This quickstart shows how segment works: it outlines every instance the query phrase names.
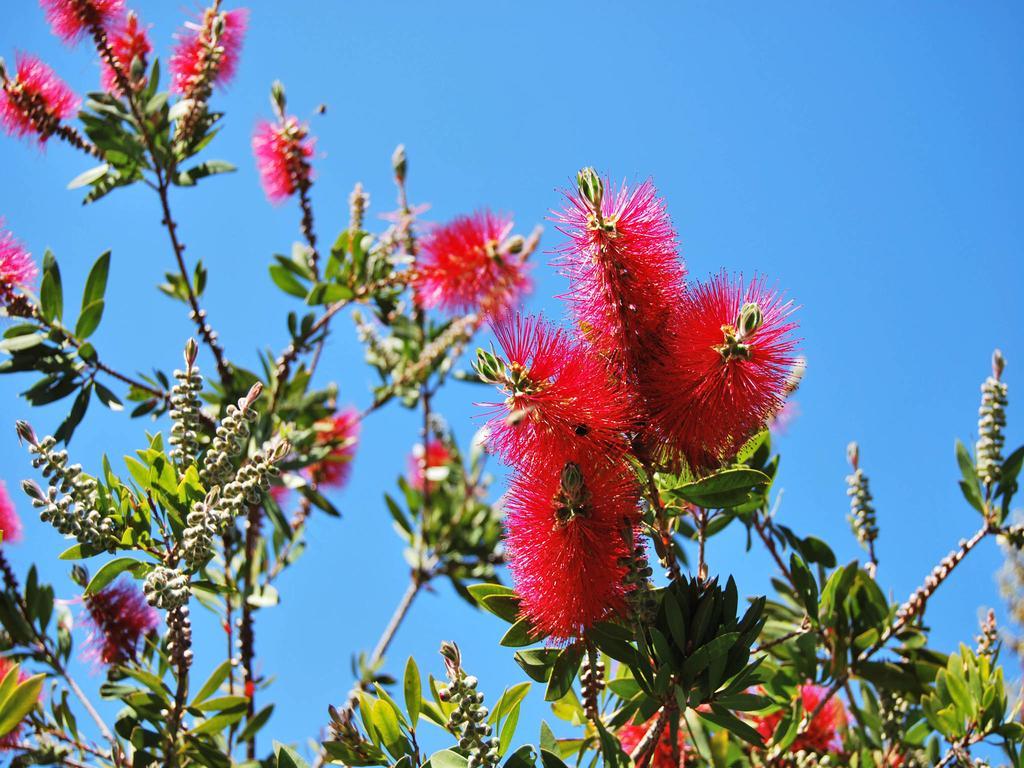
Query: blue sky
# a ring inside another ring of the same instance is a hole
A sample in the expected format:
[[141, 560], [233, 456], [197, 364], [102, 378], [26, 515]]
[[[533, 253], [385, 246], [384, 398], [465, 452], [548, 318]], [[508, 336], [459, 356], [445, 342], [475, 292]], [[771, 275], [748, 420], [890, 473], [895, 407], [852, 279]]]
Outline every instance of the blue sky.
[[[797, 301], [808, 366], [797, 421], [782, 441], [781, 522], [832, 540], [842, 561], [860, 556], [846, 523], [845, 445], [856, 438], [875, 496], [881, 527], [879, 581], [900, 600], [910, 593], [936, 561], [980, 524], [956, 488], [953, 439], [975, 440], [978, 389], [994, 346], [1004, 349], [1011, 392], [1009, 446], [1024, 439], [1015, 393], [1024, 389], [1024, 349], [1018, 306], [1022, 287], [1024, 83], [1024, 10], [1014, 2], [960, 3], [761, 4], [655, 3], [629, 7], [611, 3], [285, 3], [251, 0], [251, 26], [237, 79], [216, 101], [229, 119], [207, 155], [235, 162], [240, 172], [175, 193], [173, 203], [190, 260], [201, 257], [211, 270], [205, 305], [233, 360], [252, 365], [258, 348], [280, 349], [287, 339], [284, 316], [296, 304], [272, 287], [265, 266], [298, 236], [295, 207], [271, 208], [259, 189], [247, 142], [256, 119], [269, 113], [267, 92], [273, 78], [285, 81], [292, 111], [309, 119], [318, 138], [314, 201], [322, 239], [346, 225], [347, 194], [357, 180], [371, 192], [374, 215], [392, 208], [389, 157], [396, 143], [409, 147], [411, 194], [436, 221], [485, 205], [515, 214], [522, 232], [543, 221], [576, 168], [589, 163], [618, 179], [653, 178], [669, 205], [691, 275], [701, 278], [721, 268], [766, 274]], [[393, 485], [418, 434], [413, 415], [393, 407], [367, 422], [352, 484], [337, 499], [346, 517], [314, 520], [308, 554], [281, 581], [282, 605], [258, 615], [257, 642], [262, 673], [278, 677], [271, 694], [280, 704], [266, 733], [293, 743], [315, 733], [330, 703], [350, 688], [349, 654], [372, 646], [405, 585], [406, 570], [380, 494]], [[0, 142], [0, 214], [37, 255], [49, 245], [61, 261], [66, 289], [77, 292], [95, 256], [112, 247], [111, 300], [95, 346], [111, 364], [128, 370], [175, 367], [192, 328], [183, 311], [154, 288], [173, 263], [154, 196], [143, 188], [122, 191], [87, 209], [64, 187], [88, 162], [54, 141], [44, 152], [5, 137]], [[433, 654], [442, 639], [456, 639], [489, 695], [521, 677], [508, 652], [495, 646], [504, 627], [464, 606], [443, 586], [417, 603], [390, 656], [392, 671], [414, 652], [422, 669], [440, 671]], [[994, 575], [1002, 560], [996, 544], [986, 541], [939, 592], [928, 613], [936, 645], [946, 651], [975, 635], [979, 605], [1001, 607]], [[0, 33], [0, 56], [22, 49], [43, 55], [79, 93], [97, 86], [96, 58], [85, 46], [71, 51], [50, 36], [35, 2], [11, 0]], [[30, 417], [41, 433], [57, 426], [60, 409], [33, 411], [16, 396], [28, 379], [0, 378], [0, 473], [14, 490], [29, 467], [12, 431], [14, 418]], [[149, 424], [94, 408], [72, 446], [75, 459], [94, 469], [102, 451], [116, 458], [139, 445]], [[340, 384], [343, 399], [365, 404], [370, 377], [347, 323], [339, 321], [319, 374]], [[771, 563], [759, 551], [744, 555], [742, 531], [730, 530], [709, 547], [711, 572], [732, 573], [748, 595], [765, 590]], [[66, 544], [19, 500], [28, 541], [8, 551], [21, 572], [33, 561], [71, 597], [63, 565], [52, 559]], [[187, 4], [136, 0], [163, 56]], [[438, 402], [457, 435], [469, 439], [478, 390], [452, 384]], [[530, 307], [558, 317], [563, 282], [540, 255]], [[223, 642], [212, 626], [199, 673], [218, 662]], [[545, 710], [538, 697], [521, 722], [526, 740]], [[542, 248], [557, 247], [560, 235], [548, 224]]]

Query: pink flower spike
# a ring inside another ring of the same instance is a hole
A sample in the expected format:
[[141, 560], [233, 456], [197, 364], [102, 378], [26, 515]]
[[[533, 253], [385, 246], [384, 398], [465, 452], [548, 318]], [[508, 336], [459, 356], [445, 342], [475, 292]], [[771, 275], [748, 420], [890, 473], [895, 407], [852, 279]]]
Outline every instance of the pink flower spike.
[[141, 591], [132, 582], [123, 580], [84, 598], [88, 622], [92, 627], [86, 642], [86, 656], [103, 665], [121, 664], [135, 658], [140, 640], [155, 629], [158, 623], [158, 614], [147, 602]]
[[483, 209], [468, 216], [460, 216], [448, 223], [431, 231], [421, 240], [413, 286], [417, 304], [424, 308], [438, 308], [453, 315], [478, 310], [496, 318], [514, 308], [531, 286], [524, 262], [508, 249], [510, 244], [521, 242], [521, 238], [510, 239], [513, 226], [512, 219]]
[[676, 309], [684, 292], [685, 269], [677, 253], [677, 238], [665, 203], [649, 180], [633, 187], [623, 184], [616, 190], [589, 167], [578, 175], [578, 189], [565, 192], [567, 206], [553, 217], [559, 230], [569, 238], [557, 262], [571, 283], [567, 297], [580, 328], [590, 343], [608, 359], [629, 384], [633, 384], [652, 359], [659, 356], [666, 331], [672, 327]]
[[332, 417], [317, 422], [316, 427], [317, 431], [316, 440], [318, 444], [330, 446], [328, 455], [319, 462], [309, 467], [310, 477], [321, 487], [341, 488], [345, 485], [351, 473], [352, 463], [355, 457], [360, 428], [360, 413], [355, 407], [349, 407], [339, 411]]
[[[199, 23], [187, 22], [171, 59], [172, 91], [186, 98], [200, 97], [205, 98], [214, 85], [224, 86], [232, 79], [236, 71], [248, 20], [248, 10], [238, 9], [216, 13], [213, 8], [208, 8]], [[207, 89], [207, 94], [197, 93]]]
[[257, 126], [252, 139], [252, 146], [264, 191], [270, 202], [278, 204], [312, 181], [312, 168], [309, 161], [314, 151], [314, 140], [308, 134], [308, 127], [293, 117], [289, 117], [277, 124], [262, 120]]
[[2, 228], [4, 220], [0, 219], [0, 306], [7, 306], [15, 296], [17, 291], [31, 285], [37, 274], [37, 269], [29, 253], [14, 237], [12, 233]]
[[54, 33], [66, 43], [71, 44], [77, 43], [86, 34], [104, 28], [123, 11], [124, 0], [40, 0], [40, 4]]
[[409, 456], [408, 463], [408, 473], [409, 485], [413, 488], [422, 492], [427, 485], [432, 489], [437, 485], [437, 481], [428, 477], [431, 469], [446, 467], [452, 459], [451, 453], [442, 441], [433, 439], [427, 442], [426, 449], [421, 445], [417, 445]]
[[[107, 31], [110, 48], [122, 71], [131, 82], [132, 61], [138, 59], [142, 62], [144, 72], [146, 68], [147, 57], [152, 48], [146, 29], [140, 24], [138, 16], [134, 11], [130, 11], [124, 18], [112, 25]], [[120, 95], [120, 89], [115, 70], [104, 60], [101, 64], [101, 84], [105, 90]], [[144, 87], [146, 80], [145, 74], [132, 84], [134, 90]]]
[[33, 55], [19, 53], [16, 58], [15, 78], [4, 82], [0, 97], [0, 123], [9, 135], [20, 137], [35, 134], [41, 146], [61, 121], [74, 115], [78, 111], [79, 100], [71, 90], [54, 72], [50, 67]]
[[2, 532], [2, 544], [21, 542], [23, 536], [22, 524], [4, 482], [0, 479], [0, 532]]

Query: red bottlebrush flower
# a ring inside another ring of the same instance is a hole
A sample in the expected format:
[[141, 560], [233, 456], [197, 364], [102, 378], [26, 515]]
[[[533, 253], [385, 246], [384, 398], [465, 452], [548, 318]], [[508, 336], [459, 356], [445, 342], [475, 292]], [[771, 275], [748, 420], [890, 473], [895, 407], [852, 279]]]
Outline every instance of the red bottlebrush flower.
[[2, 532], [2, 544], [21, 542], [23, 533], [22, 524], [4, 482], [0, 479], [0, 532]]
[[196, 97], [206, 98], [214, 85], [226, 85], [235, 74], [248, 19], [248, 12], [244, 9], [236, 9], [224, 12], [216, 12], [211, 8], [206, 11], [199, 23], [187, 22], [170, 62], [172, 78], [171, 90], [186, 98]]
[[[8, 749], [13, 747], [19, 742], [23, 724], [23, 722], [17, 725], [16, 727], [0, 738], [0, 750]], [[17, 663], [10, 659], [0, 656], [0, 680], [3, 680], [15, 665]], [[18, 676], [18, 683], [24, 682], [28, 677], [23, 669], [19, 669]]]
[[40, 4], [54, 33], [68, 44], [77, 43], [85, 34], [104, 28], [122, 12], [125, 0], [40, 0]]
[[0, 219], [0, 306], [7, 306], [15, 296], [17, 290], [27, 287], [36, 278], [37, 270], [28, 251], [14, 238], [13, 234], [2, 228], [4, 220]]
[[651, 372], [646, 392], [657, 426], [671, 447], [683, 455], [694, 472], [714, 468], [730, 457], [783, 407], [790, 370], [795, 361], [796, 341], [792, 334], [797, 325], [789, 320], [794, 306], [766, 287], [763, 279], [756, 279], [745, 287], [742, 280], [731, 281], [723, 272], [706, 284], [691, 287], [684, 304], [681, 322]]
[[309, 468], [310, 476], [319, 486], [339, 488], [345, 485], [351, 473], [351, 465], [356, 453], [360, 423], [360, 415], [357, 409], [350, 407], [337, 412], [333, 417], [322, 420], [316, 424], [317, 434], [316, 439], [319, 444], [331, 446], [329, 454], [323, 459]]
[[[653, 768], [685, 768], [686, 763], [685, 746], [685, 735], [682, 727], [677, 729], [677, 740], [678, 762], [673, 759], [673, 747], [669, 729], [666, 725], [650, 760], [637, 767], [642, 768], [649, 766]], [[655, 718], [652, 718], [642, 725], [629, 724], [620, 728], [616, 734], [623, 750], [629, 755], [634, 750], [655, 722]]]
[[[845, 707], [841, 700], [833, 696], [790, 747], [790, 751], [811, 751], [819, 753], [842, 750], [842, 731], [846, 729], [847, 719]], [[828, 691], [826, 687], [813, 684], [801, 685], [799, 691], [804, 711], [808, 714], [814, 711]], [[762, 717], [755, 718], [755, 728], [766, 741], [770, 739], [783, 716], [783, 712], [779, 711]]]
[[79, 100], [66, 84], [58, 77], [50, 67], [33, 55], [18, 54], [16, 58], [15, 78], [4, 82], [0, 97], [0, 122], [9, 135], [20, 137], [36, 133], [40, 144], [44, 143], [58, 122], [74, 115], [78, 111]]
[[312, 169], [309, 161], [314, 151], [314, 140], [308, 136], [308, 127], [292, 116], [277, 124], [262, 120], [258, 125], [252, 139], [252, 145], [265, 194], [272, 203], [281, 202], [312, 181]]
[[524, 614], [536, 628], [559, 642], [581, 637], [594, 623], [626, 612], [628, 588], [625, 582], [629, 569], [625, 559], [632, 555], [635, 538], [634, 525], [638, 516], [639, 493], [634, 474], [625, 460], [610, 461], [602, 457], [590, 458], [584, 451], [549, 455], [519, 469], [505, 497], [507, 560]]
[[[152, 48], [146, 29], [141, 25], [136, 12], [129, 12], [126, 16], [107, 30], [109, 45], [115, 59], [135, 90], [144, 87], [146, 80], [145, 75], [132, 83], [131, 77], [132, 62], [137, 59], [141, 60], [144, 70], [148, 54]], [[120, 88], [115, 70], [104, 60], [101, 64], [101, 84], [104, 89], [116, 94], [120, 94]]]
[[605, 190], [605, 184], [592, 169], [586, 169], [578, 175], [578, 191], [565, 193], [569, 204], [554, 217], [559, 230], [569, 237], [569, 242], [561, 248], [558, 263], [571, 283], [567, 296], [583, 334], [631, 384], [635, 382], [638, 373], [660, 352], [662, 341], [684, 292], [685, 269], [677, 254], [676, 235], [663, 200], [649, 181], [632, 188], [623, 184], [617, 191]]
[[513, 226], [511, 218], [483, 210], [467, 216], [459, 216], [447, 224], [434, 229], [421, 240], [413, 284], [417, 304], [424, 309], [438, 308], [450, 313], [463, 313], [477, 310], [497, 318], [516, 305], [531, 286], [524, 262], [518, 255], [523, 246], [522, 238], [510, 238]]
[[432, 489], [436, 487], [437, 481], [428, 478], [431, 469], [445, 467], [452, 461], [451, 453], [442, 441], [436, 439], [428, 440], [425, 448], [421, 445], [416, 446], [408, 461], [408, 480], [411, 487], [422, 492], [427, 485]]
[[84, 598], [87, 618], [91, 630], [86, 642], [86, 656], [103, 665], [122, 664], [134, 658], [141, 638], [155, 629], [158, 623], [158, 614], [146, 601], [141, 591], [130, 581], [120, 581]]
[[483, 378], [497, 384], [507, 396], [503, 404], [493, 404], [497, 415], [490, 423], [490, 445], [508, 462], [517, 464], [534, 456], [543, 456], [552, 451], [563, 452], [576, 446], [589, 448], [593, 454], [617, 455], [625, 448], [624, 433], [629, 423], [628, 404], [619, 386], [612, 380], [601, 360], [585, 345], [569, 338], [563, 330], [553, 328], [539, 318], [508, 315], [497, 322], [493, 329], [507, 361], [500, 361], [486, 351], [478, 356], [478, 370]]

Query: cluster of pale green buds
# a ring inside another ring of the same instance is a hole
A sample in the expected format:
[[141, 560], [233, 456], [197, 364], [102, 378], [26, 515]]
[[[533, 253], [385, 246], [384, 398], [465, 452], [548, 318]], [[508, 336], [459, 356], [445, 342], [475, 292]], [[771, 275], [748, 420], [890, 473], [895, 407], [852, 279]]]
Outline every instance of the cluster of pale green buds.
[[652, 592], [652, 584], [653, 570], [649, 563], [644, 545], [635, 541], [632, 527], [626, 524], [623, 529], [623, 539], [627, 545], [631, 547], [631, 554], [620, 559], [620, 565], [625, 567], [624, 585], [627, 593], [626, 597], [633, 619], [638, 623], [645, 624], [653, 621], [656, 610], [656, 600]]
[[386, 339], [382, 337], [377, 326], [371, 321], [367, 320], [361, 312], [355, 309], [352, 313], [352, 319], [356, 326], [357, 339], [367, 347], [366, 358], [368, 363], [382, 369], [392, 370], [398, 367], [401, 360], [403, 341], [393, 335]]
[[147, 600], [153, 607], [170, 611], [181, 607], [187, 604], [190, 592], [188, 576], [179, 569], [162, 566], [157, 566], [147, 574], [143, 586], [143, 591]]
[[172, 421], [172, 425], [169, 442], [173, 447], [170, 457], [183, 467], [193, 462], [198, 454], [198, 430], [200, 414], [199, 394], [202, 388], [202, 378], [195, 363], [199, 347], [194, 339], [189, 339], [186, 345], [184, 354], [186, 366], [184, 370], [175, 370], [174, 375], [177, 381], [171, 392], [171, 409], [169, 415]]
[[52, 525], [65, 536], [73, 536], [78, 542], [96, 548], [104, 548], [113, 551], [114, 523], [100, 512], [96, 479], [84, 473], [81, 465], [68, 463], [69, 459], [67, 450], [56, 450], [56, 439], [50, 435], [38, 440], [30, 425], [20, 420], [16, 426], [18, 435], [27, 445], [33, 455], [32, 466], [39, 469], [50, 485], [45, 493], [34, 481], [24, 481], [23, 488], [35, 508], [40, 509], [40, 519]]
[[237, 405], [229, 405], [226, 410], [226, 415], [216, 429], [215, 435], [205, 455], [200, 475], [202, 482], [209, 488], [229, 482], [234, 475], [234, 459], [243, 451], [250, 434], [250, 424], [259, 417], [251, 407], [262, 391], [262, 385], [257, 381], [244, 397], [239, 399]]
[[465, 674], [461, 667], [461, 653], [454, 643], [444, 642], [440, 649], [445, 662], [448, 685], [440, 688], [437, 694], [442, 702], [455, 704], [455, 708], [450, 713], [447, 728], [459, 737], [458, 746], [467, 753], [467, 768], [477, 768], [496, 765], [500, 759], [498, 739], [492, 737], [492, 728], [487, 722], [489, 711], [483, 704], [484, 696], [477, 689], [478, 682], [476, 677]]
[[979, 409], [978, 438], [976, 445], [976, 467], [978, 478], [985, 486], [990, 487], [1000, 478], [1002, 459], [1002, 452], [1005, 440], [1004, 430], [1006, 425], [1005, 409], [1008, 402], [1008, 386], [1000, 379], [1005, 366], [1005, 361], [1000, 350], [995, 350], [992, 359], [992, 374], [981, 386], [982, 397]]
[[847, 449], [847, 456], [854, 473], [847, 476], [847, 494], [850, 498], [850, 511], [848, 518], [852, 529], [859, 542], [870, 550], [879, 533], [875, 510], [872, 503], [873, 498], [870, 491], [868, 478], [864, 472], [859, 466], [859, 445], [855, 442], [851, 442]]
[[616, 221], [612, 219], [606, 219], [603, 214], [602, 205], [605, 191], [603, 182], [600, 176], [593, 167], [586, 167], [577, 172], [577, 187], [581, 198], [590, 210], [590, 216], [589, 225], [591, 229], [602, 231], [609, 235], [614, 235], [616, 231]]
[[586, 713], [591, 720], [595, 720], [599, 716], [598, 699], [601, 692], [605, 687], [605, 664], [591, 648], [581, 662], [580, 673], [581, 691]]
[[980, 626], [980, 631], [976, 638], [977, 647], [976, 652], [978, 656], [985, 656], [994, 657], [998, 651], [999, 647], [999, 633], [994, 610], [989, 609]]
[[363, 228], [366, 211], [370, 203], [370, 195], [364, 189], [361, 182], [357, 182], [349, 196], [350, 220], [349, 228], [351, 233], [360, 232]]
[[235, 478], [226, 484], [213, 486], [202, 501], [197, 501], [188, 514], [182, 542], [184, 559], [189, 570], [196, 570], [204, 564], [210, 555], [213, 536], [223, 534], [232, 520], [244, 511], [247, 504], [258, 504], [269, 487], [271, 479], [279, 474], [276, 464], [284, 458], [290, 448], [288, 441], [275, 439], [269, 441], [238, 470]]

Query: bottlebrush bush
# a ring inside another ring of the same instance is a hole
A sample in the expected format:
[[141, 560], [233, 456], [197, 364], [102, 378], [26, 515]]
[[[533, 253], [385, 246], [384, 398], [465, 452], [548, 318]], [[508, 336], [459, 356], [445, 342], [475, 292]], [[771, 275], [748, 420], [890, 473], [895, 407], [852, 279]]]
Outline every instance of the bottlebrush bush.
[[[540, 231], [524, 234], [509, 216], [481, 209], [430, 229], [408, 197], [406, 152], [400, 147], [391, 160], [399, 203], [380, 233], [366, 223], [370, 197], [358, 184], [350, 197], [350, 216], [332, 241], [320, 240], [313, 208], [315, 145], [308, 125], [290, 113], [282, 85], [271, 87], [272, 116], [256, 128], [251, 144], [266, 195], [274, 203], [295, 201], [302, 242], [269, 266], [271, 280], [296, 303], [286, 320], [291, 342], [251, 372], [233, 363], [204, 307], [207, 266], [188, 262], [169, 193], [234, 168], [205, 156], [223, 119], [210, 100], [236, 71], [249, 15], [216, 1], [178, 34], [165, 87], [148, 28], [121, 0], [42, 0], [54, 33], [69, 44], [96, 46], [102, 89], [79, 100], [48, 65], [28, 53], [1, 71], [0, 123], [9, 135], [39, 143], [60, 141], [98, 163], [71, 182], [93, 204], [122, 187], [149, 187], [159, 197], [172, 267], [159, 289], [181, 303], [196, 327], [178, 371], [135, 376], [114, 368], [90, 340], [103, 319], [111, 254], [99, 255], [83, 286], [64, 286], [56, 255], [30, 256], [31, 233], [0, 232], [0, 305], [5, 316], [0, 372], [25, 378], [28, 404], [71, 403], [55, 434], [40, 436], [26, 420], [13, 425], [36, 475], [20, 484], [42, 519], [70, 541], [62, 555], [81, 594], [85, 630], [73, 629], [68, 608], [36, 573], [15, 574], [4, 553], [23, 533], [11, 499], [20, 471], [7, 466], [0, 488], [0, 653], [0, 746], [15, 765], [166, 766], [306, 766], [296, 749], [270, 740], [273, 687], [255, 674], [257, 615], [278, 602], [277, 578], [301, 556], [314, 509], [337, 515], [328, 495], [348, 479], [360, 434], [384, 406], [415, 409], [422, 415], [421, 446], [380, 510], [393, 518], [411, 564], [410, 585], [372, 654], [362, 654], [348, 700], [325, 703], [325, 722], [309, 724], [318, 764], [444, 768], [605, 766], [910, 766], [971, 764], [971, 747], [987, 741], [1013, 766], [1024, 766], [1019, 706], [1004, 678], [994, 618], [953, 655], [931, 648], [925, 614], [931, 596], [975, 547], [994, 538], [1020, 559], [1024, 527], [1010, 516], [1024, 451], [1004, 448], [1007, 393], [1001, 354], [983, 385], [977, 446], [956, 445], [964, 500], [979, 516], [977, 532], [960, 542], [905, 602], [892, 603], [876, 578], [877, 515], [857, 446], [850, 446], [850, 523], [867, 557], [841, 566], [826, 541], [793, 531], [774, 515], [772, 487], [780, 465], [767, 427], [782, 418], [803, 371], [795, 305], [763, 277], [745, 281], [724, 271], [702, 282], [687, 277], [665, 203], [650, 182], [616, 187], [586, 167], [552, 219], [560, 234], [555, 263], [566, 279], [566, 324], [520, 312]], [[486, 697], [453, 638], [436, 657], [398, 664], [386, 652], [416, 595], [441, 578], [508, 628], [494, 653], [515, 655], [526, 681]], [[338, 402], [338, 386], [311, 386], [325, 342], [340, 314], [350, 313], [378, 384], [363, 412]], [[125, 460], [69, 456], [68, 444], [93, 401], [157, 423]], [[773, 595], [740, 596], [733, 578], [705, 561], [705, 542], [729, 526], [742, 526], [777, 564]], [[432, 406], [438, 390], [454, 381], [479, 384], [487, 426], [471, 444], [461, 446]], [[229, 634], [229, 651], [206, 680], [193, 676], [192, 610], [211, 611]], [[519, 719], [527, 695], [543, 696], [563, 724], [561, 733]], [[83, 652], [103, 673], [103, 682], [88, 692], [69, 674], [69, 659]], [[492, 489], [484, 464], [491, 454], [511, 468], [507, 489]], [[462, 356], [488, 327], [497, 339], [466, 367]], [[109, 722], [92, 703], [98, 698], [119, 702]]]

